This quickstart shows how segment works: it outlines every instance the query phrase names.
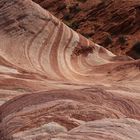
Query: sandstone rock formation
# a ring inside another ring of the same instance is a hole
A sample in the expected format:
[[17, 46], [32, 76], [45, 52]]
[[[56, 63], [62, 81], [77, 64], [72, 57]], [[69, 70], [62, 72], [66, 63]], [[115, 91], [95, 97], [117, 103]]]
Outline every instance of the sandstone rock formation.
[[118, 55], [121, 55], [128, 54], [127, 52], [131, 50], [132, 46], [138, 41], [140, 41], [140, 0], [39, 0], [32, 0], [38, 3], [43, 7], [48, 10], [52, 13], [57, 17], [64, 21], [64, 22], [75, 30], [87, 37], [92, 39], [97, 43], [102, 45], [114, 53]]
[[104, 48], [87, 39], [74, 31], [37, 4], [29, 0], [0, 0], [0, 105], [0, 140], [77, 140], [128, 140], [138, 140], [140, 136], [140, 85], [140, 60], [134, 60], [128, 57], [120, 57], [113, 54]]

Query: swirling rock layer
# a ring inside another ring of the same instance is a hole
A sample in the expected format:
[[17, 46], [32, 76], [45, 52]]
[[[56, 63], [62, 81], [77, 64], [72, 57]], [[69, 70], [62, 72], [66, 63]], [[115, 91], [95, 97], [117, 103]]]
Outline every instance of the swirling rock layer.
[[79, 139], [84, 140], [88, 139], [95, 140], [138, 140], [140, 133], [140, 94], [140, 60], [135, 61], [128, 57], [123, 56], [123, 57], [116, 56], [102, 47], [96, 44], [75, 32], [52, 15], [47, 11], [41, 8], [40, 6], [29, 0], [0, 0], [0, 105], [0, 136], [1, 140], [32, 140], [36, 139], [43, 140], [74, 140]]

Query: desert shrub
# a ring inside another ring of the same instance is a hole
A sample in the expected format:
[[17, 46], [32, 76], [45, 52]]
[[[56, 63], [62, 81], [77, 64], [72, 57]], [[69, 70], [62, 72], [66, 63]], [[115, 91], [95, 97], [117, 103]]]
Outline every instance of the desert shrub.
[[133, 46], [133, 50], [137, 53], [140, 54], [140, 41], [136, 42]]
[[79, 25], [79, 23], [78, 22], [69, 20], [70, 21], [64, 21], [65, 24], [71, 28], [75, 30], [78, 29]]
[[78, 3], [75, 4], [70, 6], [69, 5], [69, 9], [70, 13], [75, 14], [81, 11], [81, 8], [80, 8]]
[[58, 10], [62, 10], [66, 8], [66, 4], [64, 3], [60, 5], [59, 6], [57, 9]]
[[140, 59], [140, 41], [139, 41], [135, 43], [130, 51], [127, 52], [127, 56], [128, 55], [133, 58], [136, 59]]
[[86, 56], [90, 53], [93, 53], [93, 48], [90, 46], [82, 46], [79, 48], [75, 48], [74, 53], [74, 54], [78, 56], [82, 54], [82, 55]]
[[118, 38], [118, 42], [122, 45], [124, 45], [127, 41], [126, 37], [122, 35]]
[[108, 45], [112, 44], [113, 40], [112, 40], [111, 36], [107, 36], [104, 41], [103, 46], [107, 47]]
[[88, 0], [77, 0], [78, 2], [82, 2], [83, 3], [87, 1]]
[[70, 14], [68, 13], [64, 13], [63, 19], [66, 20], [70, 20], [71, 18]]

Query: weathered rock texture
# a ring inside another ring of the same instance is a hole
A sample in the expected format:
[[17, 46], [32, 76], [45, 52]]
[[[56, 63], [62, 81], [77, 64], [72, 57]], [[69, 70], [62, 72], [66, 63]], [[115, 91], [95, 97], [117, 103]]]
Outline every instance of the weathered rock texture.
[[[140, 0], [39, 0], [33, 0], [38, 3], [43, 7], [48, 10], [52, 13], [57, 17], [61, 19], [69, 26], [78, 32], [89, 38], [93, 39], [96, 43], [100, 44], [107, 48], [114, 53], [118, 55], [120, 55], [129, 54], [126, 52], [130, 51], [134, 44], [138, 41], [140, 41]], [[129, 53], [132, 57], [134, 56]]]
[[135, 61], [128, 57], [122, 57], [116, 56], [102, 47], [83, 37], [71, 29], [38, 5], [29, 0], [0, 0], [0, 105], [0, 140], [78, 140], [138, 140], [140, 136], [140, 60]]

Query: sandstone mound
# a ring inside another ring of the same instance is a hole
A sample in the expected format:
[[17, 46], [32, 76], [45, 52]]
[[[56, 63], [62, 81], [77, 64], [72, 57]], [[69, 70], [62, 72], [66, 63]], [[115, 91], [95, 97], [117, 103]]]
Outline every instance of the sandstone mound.
[[135, 61], [128, 57], [122, 57], [116, 56], [104, 48], [87, 39], [74, 31], [67, 26], [48, 12], [35, 3], [30, 0], [0, 0], [0, 105], [0, 136], [1, 140], [32, 140], [36, 139], [43, 140], [74, 140], [78, 139], [84, 140], [88, 139], [97, 140], [126, 140], [138, 140], [140, 133], [140, 94], [140, 60]]

